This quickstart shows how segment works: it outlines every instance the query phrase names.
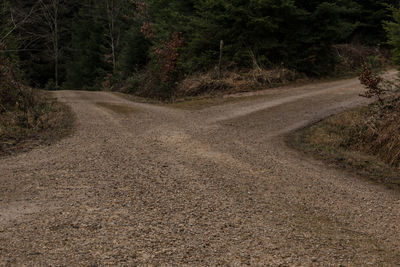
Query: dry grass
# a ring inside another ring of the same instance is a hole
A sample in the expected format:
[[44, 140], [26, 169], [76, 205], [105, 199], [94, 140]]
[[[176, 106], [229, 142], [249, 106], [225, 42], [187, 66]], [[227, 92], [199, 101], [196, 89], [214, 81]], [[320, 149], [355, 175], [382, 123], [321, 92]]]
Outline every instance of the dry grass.
[[209, 98], [194, 99], [186, 100], [179, 100], [171, 103], [165, 104], [168, 107], [177, 108], [175, 109], [192, 110], [200, 110], [209, 107], [226, 103], [230, 101], [230, 99], [228, 98], [216, 97], [211, 97]]
[[[323, 160], [330, 164], [337, 166], [355, 173], [362, 177], [366, 177], [376, 182], [382, 183], [392, 188], [400, 189], [400, 156], [400, 127], [396, 121], [399, 117], [400, 113], [400, 106], [397, 99], [390, 102], [384, 107], [374, 104], [367, 107], [363, 107], [336, 115], [300, 131], [288, 137], [288, 143], [292, 146], [306, 153]], [[393, 108], [393, 103], [396, 103], [396, 108]]]
[[341, 44], [333, 46], [338, 57], [339, 61], [335, 68], [335, 72], [334, 75], [341, 76], [360, 72], [363, 64], [367, 64], [370, 69], [379, 70], [385, 67], [390, 65], [391, 59], [390, 52], [386, 50], [375, 47], [366, 47], [361, 45], [349, 44]]
[[229, 96], [224, 97], [222, 96], [205, 96], [201, 98], [197, 97], [189, 98], [182, 98], [170, 103], [163, 103], [164, 106], [178, 109], [187, 110], [199, 110], [207, 108], [214, 106], [244, 101], [252, 99], [265, 98], [269, 96], [258, 95], [254, 96], [241, 97]]
[[229, 71], [225, 71], [222, 78], [218, 80], [216, 71], [210, 71], [206, 73], [197, 74], [186, 78], [179, 84], [174, 96], [175, 98], [199, 96], [200, 95], [211, 95], [216, 96], [231, 93], [245, 92], [268, 88], [271, 88], [284, 85], [294, 81], [302, 77], [299, 73], [283, 68], [276, 68], [268, 70], [258, 68], [254, 68], [249, 70], [239, 72]]
[[16, 110], [7, 112], [0, 114], [0, 156], [10, 155], [11, 154], [22, 151], [27, 151], [39, 145], [50, 144], [55, 142], [71, 134], [73, 130], [74, 126], [75, 117], [69, 107], [52, 99], [50, 93], [43, 93], [35, 108], [31, 110], [28, 114], [25, 114], [21, 111]]
[[400, 124], [398, 123], [400, 118], [400, 97], [398, 97], [388, 102], [387, 102], [385, 106], [379, 110], [379, 112], [376, 116], [369, 118], [363, 131], [362, 138], [362, 142], [358, 144], [360, 149], [377, 156], [392, 166], [400, 169]]
[[140, 110], [136, 108], [128, 106], [117, 104], [106, 102], [98, 102], [97, 105], [112, 111], [119, 114], [126, 115], [132, 114], [140, 112]]
[[[159, 101], [149, 98], [144, 98], [129, 94], [122, 93], [118, 92], [113, 92], [113, 94], [123, 98], [130, 101], [138, 103], [143, 103], [162, 106], [185, 110], [199, 110], [210, 107], [218, 105], [243, 101], [268, 97], [271, 95], [267, 95], [242, 96], [239, 97], [236, 95], [219, 96], [207, 95], [191, 97], [183, 97], [170, 102], [164, 101]], [[100, 103], [100, 105], [106, 104], [105, 108], [114, 109], [119, 107], [113, 107], [109, 105], [111, 103]]]
[[149, 98], [138, 97], [134, 95], [118, 92], [112, 92], [116, 95], [130, 101], [138, 103], [143, 103], [164, 106], [178, 109], [189, 110], [199, 110], [208, 107], [226, 103], [233, 101], [233, 98], [214, 97], [210, 96], [194, 97], [189, 97], [177, 99], [173, 102], [159, 101]]
[[119, 92], [110, 92], [113, 94], [117, 96], [133, 102], [151, 104], [159, 104], [164, 103], [151, 98], [146, 98], [142, 97], [127, 93]]

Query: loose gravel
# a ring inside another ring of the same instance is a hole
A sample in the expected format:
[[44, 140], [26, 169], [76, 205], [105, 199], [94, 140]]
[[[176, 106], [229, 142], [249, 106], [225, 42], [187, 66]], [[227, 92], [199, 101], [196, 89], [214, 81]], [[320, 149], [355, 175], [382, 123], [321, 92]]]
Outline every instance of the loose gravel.
[[400, 266], [400, 195], [396, 192], [332, 168], [288, 148], [283, 141], [285, 134], [337, 112], [365, 103], [358, 95], [361, 89], [356, 78], [295, 88], [286, 88], [258, 93], [259, 97], [198, 110], [187, 111], [128, 101], [110, 93], [66, 91], [57, 92], [58, 98], [72, 107], [77, 116], [78, 126], [74, 135], [51, 146], [44, 146], [29, 152], [0, 159], [0, 265], [11, 266], [222, 266]]

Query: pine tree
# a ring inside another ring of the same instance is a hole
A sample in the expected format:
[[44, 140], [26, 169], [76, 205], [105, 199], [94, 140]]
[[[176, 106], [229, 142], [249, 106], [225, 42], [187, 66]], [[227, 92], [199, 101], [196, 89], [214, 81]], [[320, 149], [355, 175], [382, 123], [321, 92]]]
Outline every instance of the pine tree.
[[359, 11], [354, 19], [354, 20], [358, 22], [358, 25], [352, 36], [354, 40], [364, 44], [372, 46], [385, 43], [386, 41], [386, 34], [383, 25], [383, 21], [388, 19], [390, 12], [387, 8], [388, 5], [398, 5], [398, 0], [352, 0], [359, 5]]
[[389, 9], [392, 13], [393, 20], [391, 21], [386, 21], [384, 24], [385, 29], [387, 32], [389, 41], [388, 42], [393, 48], [392, 52], [393, 56], [393, 62], [398, 65], [400, 65], [400, 8], [390, 7]]
[[68, 89], [86, 89], [91, 90], [100, 89], [100, 84], [107, 71], [107, 66], [105, 56], [106, 55], [104, 43], [105, 43], [104, 36], [105, 34], [104, 29], [101, 24], [96, 18], [95, 10], [90, 6], [86, 6], [81, 9], [73, 25], [72, 36], [72, 58], [67, 65], [67, 75], [64, 87]]
[[140, 30], [140, 26], [135, 22], [131, 27], [125, 34], [122, 44], [122, 49], [120, 55], [118, 59], [119, 66], [119, 70], [128, 75], [141, 70], [148, 63], [149, 59], [149, 53], [150, 43], [145, 37]]

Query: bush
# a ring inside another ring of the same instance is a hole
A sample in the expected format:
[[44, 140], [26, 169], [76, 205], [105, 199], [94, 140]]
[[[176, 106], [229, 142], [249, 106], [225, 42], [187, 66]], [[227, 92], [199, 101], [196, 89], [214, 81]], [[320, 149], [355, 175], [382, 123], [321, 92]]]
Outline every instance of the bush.
[[135, 25], [128, 31], [123, 43], [123, 47], [121, 53], [119, 57], [119, 69], [124, 72], [125, 75], [130, 75], [133, 73], [137, 72], [142, 68], [148, 63], [148, 52], [150, 43], [140, 31], [139, 26]]
[[339, 59], [339, 62], [336, 66], [335, 75], [346, 75], [350, 73], [356, 73], [358, 74], [362, 72], [364, 63], [370, 69], [376, 71], [380, 70], [389, 63], [389, 57], [384, 49], [374, 48], [359, 45], [351, 44], [342, 44], [338, 45], [335, 45], [334, 48]]
[[[29, 87], [23, 84], [17, 74], [16, 68], [7, 57], [0, 53], [0, 156], [19, 150], [24, 150], [35, 144], [58, 139], [68, 134], [71, 130], [74, 116], [72, 116], [68, 108], [60, 104], [54, 103], [40, 92]], [[53, 85], [49, 83], [47, 89], [54, 89]], [[27, 139], [29, 144], [25, 144]]]
[[33, 108], [36, 102], [37, 95], [35, 94], [34, 90], [22, 84], [15, 75], [14, 68], [9, 59], [4, 57], [0, 57], [0, 114], [9, 111], [20, 110], [26, 113]]
[[382, 77], [370, 70], [370, 69], [365, 63], [363, 66], [363, 70], [360, 75], [359, 79], [362, 85], [365, 87], [366, 91], [365, 93], [360, 95], [360, 96], [368, 98], [377, 98], [381, 105], [385, 103], [383, 97], [388, 93], [393, 91], [398, 90], [398, 86], [394, 83], [389, 81], [384, 80]]
[[57, 90], [56, 85], [53, 79], [49, 79], [46, 84], [45, 86], [45, 90], [51, 91], [53, 90]]

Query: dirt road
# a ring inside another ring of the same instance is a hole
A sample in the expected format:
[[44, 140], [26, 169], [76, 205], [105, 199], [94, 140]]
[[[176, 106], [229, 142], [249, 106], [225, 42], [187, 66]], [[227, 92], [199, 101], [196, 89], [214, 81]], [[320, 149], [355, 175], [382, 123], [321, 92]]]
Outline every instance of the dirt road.
[[131, 102], [105, 92], [86, 92], [64, 91], [56, 93], [60, 100], [69, 104], [77, 115], [78, 125], [76, 134], [52, 146], [39, 148], [27, 153], [0, 159], [0, 265], [11, 266], [130, 266], [134, 265], [243, 266], [400, 266], [400, 194], [326, 166], [287, 148], [284, 142], [284, 135], [298, 128], [329, 115], [363, 103], [357, 78], [294, 88], [283, 88], [261, 92], [258, 96], [196, 111], [188, 111]]

